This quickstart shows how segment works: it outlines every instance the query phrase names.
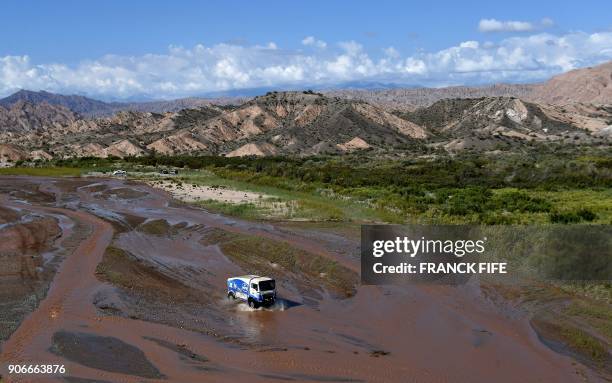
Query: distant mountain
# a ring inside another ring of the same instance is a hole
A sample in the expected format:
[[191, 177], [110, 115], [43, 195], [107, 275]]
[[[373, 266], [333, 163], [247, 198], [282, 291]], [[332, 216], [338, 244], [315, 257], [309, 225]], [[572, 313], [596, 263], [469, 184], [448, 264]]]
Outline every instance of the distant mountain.
[[20, 101], [26, 102], [30, 104], [35, 104], [46, 103], [50, 105], [61, 106], [81, 115], [86, 116], [94, 114], [102, 115], [105, 114], [112, 114], [114, 110], [114, 105], [82, 96], [76, 95], [63, 95], [42, 91], [37, 92], [26, 90], [21, 90], [0, 100], [0, 106], [8, 108]]
[[328, 90], [323, 93], [328, 95], [363, 101], [400, 110], [413, 110], [419, 107], [429, 106], [442, 99], [463, 98], [498, 97], [516, 97], [534, 102], [561, 105], [577, 103], [606, 104], [612, 104], [612, 61], [594, 67], [574, 70], [554, 77], [544, 83], [534, 84], [500, 84], [478, 87], [470, 87], [462, 86], [439, 88], [400, 88], [370, 89], [346, 88]]
[[32, 104], [46, 103], [50, 105], [61, 106], [66, 108], [84, 117], [101, 117], [110, 116], [121, 111], [129, 111], [152, 112], [156, 113], [173, 112], [189, 108], [197, 108], [213, 104], [220, 105], [224, 105], [236, 103], [240, 103], [245, 100], [228, 97], [222, 97], [214, 99], [192, 98], [187, 98], [172, 100], [140, 102], [106, 102], [78, 95], [64, 95], [41, 91], [21, 90], [0, 100], [0, 107], [9, 108], [17, 102], [22, 101]]
[[239, 156], [338, 154], [370, 149], [372, 155], [408, 150], [416, 143], [451, 152], [467, 150], [488, 151], [517, 148], [529, 142], [557, 142], [570, 145], [609, 144], [612, 134], [612, 106], [605, 107], [580, 104], [572, 106], [555, 106], [524, 101], [513, 97], [489, 97], [466, 99], [445, 99], [412, 111], [391, 113], [384, 108], [361, 101], [330, 97], [318, 93], [306, 92], [271, 92], [233, 108], [209, 106], [160, 114], [147, 112], [121, 111], [111, 117], [83, 119], [63, 107], [46, 104], [30, 104], [20, 100], [8, 110], [0, 107], [0, 142], [8, 145], [6, 155], [14, 158], [21, 152], [22, 158], [75, 157], [89, 156], [106, 157], [110, 155], [120, 157], [157, 153], [167, 155], [185, 154]]
[[437, 101], [444, 99], [455, 98], [503, 97], [518, 97], [523, 98], [529, 96], [537, 85], [529, 84], [497, 84], [493, 85], [480, 87], [470, 87], [462, 86], [439, 88], [403, 88], [381, 89], [339, 89], [324, 91], [328, 96], [332, 96], [350, 99], [360, 100], [398, 110], [413, 110], [417, 108], [431, 105]]
[[[333, 89], [320, 90], [326, 96], [367, 102], [385, 108], [407, 111], [430, 105], [440, 100], [458, 98], [503, 97], [515, 97], [535, 102], [562, 105], [577, 103], [612, 104], [612, 61], [595, 67], [574, 70], [554, 77], [544, 83], [536, 84], [498, 84], [477, 87], [457, 86], [441, 88], [425, 88], [421, 87], [407, 88], [385, 83], [359, 82], [346, 83]], [[170, 100], [138, 102], [106, 102], [78, 95], [64, 95], [41, 91], [37, 92], [26, 90], [21, 90], [0, 100], [0, 106], [7, 108], [19, 101], [23, 101], [33, 104], [44, 103], [64, 107], [84, 117], [101, 117], [110, 116], [120, 111], [134, 111], [160, 113], [175, 112], [185, 109], [195, 109], [209, 105], [238, 105], [271, 90], [266, 88], [254, 88], [211, 93], [204, 97], [195, 97]]]
[[612, 61], [593, 67], [574, 70], [554, 77], [542, 84], [536, 87], [533, 93], [528, 98], [539, 102], [562, 105], [577, 103], [606, 104], [612, 104]]
[[43, 129], [66, 126], [75, 122], [81, 118], [81, 117], [65, 107], [58, 105], [52, 105], [46, 102], [37, 102], [33, 103], [28, 101], [18, 100], [6, 107], [0, 106], [0, 132], [10, 132], [14, 134], [22, 134], [41, 131], [39, 130]]
[[124, 103], [120, 103], [116, 111], [134, 111], [158, 113], [177, 112], [186, 109], [197, 109], [212, 106], [225, 106], [238, 105], [244, 102], [246, 99], [242, 98], [224, 97], [220, 97], [212, 99], [198, 98], [193, 97], [191, 98], [184, 98], [172, 100]]

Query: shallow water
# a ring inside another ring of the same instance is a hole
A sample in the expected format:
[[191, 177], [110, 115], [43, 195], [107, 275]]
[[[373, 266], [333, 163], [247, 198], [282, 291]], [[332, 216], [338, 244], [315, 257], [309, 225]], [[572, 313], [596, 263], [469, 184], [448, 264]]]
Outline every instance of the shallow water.
[[[199, 243], [206, 230], [214, 227], [288, 242], [293, 246], [333, 259], [353, 270], [360, 270], [355, 240], [334, 241], [333, 236], [302, 229], [279, 228], [272, 224], [242, 221], [171, 202], [167, 194], [144, 185], [126, 185], [124, 180], [91, 179], [91, 184], [72, 187], [70, 179], [56, 180], [20, 177], [21, 181], [37, 184], [56, 195], [56, 204], [28, 204], [6, 197], [0, 199], [0, 204], [40, 214], [62, 216], [65, 222], [78, 222], [91, 228], [91, 233], [62, 264], [45, 299], [2, 347], [0, 363], [61, 363], [67, 366], [70, 376], [110, 381], [141, 382], [141, 377], [106, 369], [103, 363], [86, 365], [51, 352], [54, 334], [62, 332], [85, 334], [83, 338], [112, 337], [143, 352], [147, 361], [171, 382], [218, 381], [287, 379], [316, 381], [429, 382], [512, 382], [521, 381], [566, 382], [581, 381], [571, 359], [555, 353], [539, 342], [525, 317], [518, 314], [510, 317], [484, 300], [477, 285], [456, 287], [438, 286], [360, 286], [353, 298], [338, 299], [323, 288], [308, 297], [301, 296], [292, 281], [279, 282], [279, 301], [271, 308], [250, 309], [244, 302], [233, 302], [226, 299], [225, 282], [227, 277], [246, 272], [216, 247]], [[166, 312], [156, 312], [157, 307], [137, 307], [140, 319], [100, 312], [93, 303], [104, 299], [117, 305], [132, 306], [137, 298], [126, 299], [116, 288], [97, 279], [94, 271], [110, 243], [132, 253], [135, 257], [201, 294], [204, 298], [200, 307], [165, 307]], [[174, 225], [185, 222], [176, 233], [158, 236], [143, 233], [128, 224], [126, 215], [138, 216], [145, 220], [164, 219]], [[99, 193], [89, 193], [86, 186], [130, 188], [147, 194], [137, 198], [105, 198]], [[186, 359], [166, 344], [206, 357], [206, 362]], [[6, 381], [33, 381], [28, 377], [8, 376], [2, 371]], [[125, 231], [115, 234], [110, 222], [123, 225]], [[158, 314], [172, 319], [173, 325], [154, 318]], [[184, 314], [184, 327], [179, 321]]]

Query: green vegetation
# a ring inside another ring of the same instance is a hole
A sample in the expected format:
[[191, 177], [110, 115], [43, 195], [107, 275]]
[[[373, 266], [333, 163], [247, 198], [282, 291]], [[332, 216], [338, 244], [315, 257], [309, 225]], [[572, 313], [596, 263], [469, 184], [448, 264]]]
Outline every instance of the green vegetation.
[[586, 321], [588, 324], [596, 329], [603, 335], [612, 341], [612, 309], [609, 305], [601, 304], [601, 303], [588, 300], [575, 300], [565, 309], [565, 314]]
[[563, 281], [579, 281], [583, 280], [598, 281], [610, 280], [612, 260], [612, 255], [609, 251], [612, 247], [612, 228], [608, 225], [522, 225], [520, 226], [478, 226], [478, 237], [485, 237], [489, 239], [486, 253], [482, 256], [491, 261], [507, 261], [513, 271], [531, 279]]
[[598, 304], [612, 305], [612, 282], [582, 281], [568, 281], [561, 286], [561, 289], [571, 295], [577, 297], [585, 297]]
[[601, 366], [604, 363], [610, 358], [607, 347], [605, 344], [585, 331], [567, 322], [555, 319], [547, 319], [537, 318], [532, 320], [532, 323], [538, 332], [546, 338], [552, 340], [565, 344], [569, 350], [578, 355]]
[[200, 201], [201, 205], [213, 210], [250, 219], [263, 218], [298, 219], [321, 221], [337, 221], [409, 223], [469, 223], [502, 224], [550, 223], [561, 224], [584, 223], [610, 224], [612, 220], [612, 153], [594, 148], [560, 147], [552, 145], [535, 146], [520, 153], [483, 154], [441, 155], [425, 155], [408, 158], [369, 158], [367, 152], [341, 156], [242, 158], [230, 158], [215, 156], [153, 156], [118, 159], [85, 158], [53, 161], [56, 166], [83, 168], [92, 171], [109, 171], [120, 167], [149, 178], [156, 169], [172, 167], [181, 169], [177, 182], [210, 186], [216, 185], [238, 190], [252, 191], [272, 196], [271, 200], [247, 204], [228, 204], [212, 201]]
[[[173, 181], [176, 185], [185, 184], [207, 186], [213, 188], [248, 191], [262, 194], [268, 197], [255, 202], [243, 203], [232, 203], [210, 200], [203, 200], [195, 203], [209, 210], [221, 213], [249, 219], [271, 218], [276, 219], [293, 219], [317, 221], [346, 221], [350, 220], [363, 221], [399, 221], [397, 217], [385, 218], [386, 211], [377, 211], [361, 201], [344, 196], [335, 195], [329, 190], [320, 190], [311, 192], [252, 183], [247, 180], [220, 177], [213, 171], [216, 169], [203, 169], [199, 170], [183, 170], [178, 177], [174, 177]], [[137, 178], [151, 179], [151, 175], [145, 173], [142, 177], [136, 174]]]
[[612, 358], [608, 352], [609, 346], [612, 342], [612, 291], [610, 283], [592, 282], [560, 282], [554, 283], [532, 280], [527, 280], [520, 284], [514, 283], [500, 283], [496, 281], [484, 281], [481, 285], [486, 296], [493, 299], [500, 297], [519, 305], [533, 314], [532, 325], [539, 336], [547, 342], [551, 342], [557, 349], [560, 344], [563, 349], [572, 353], [587, 363], [599, 368], [610, 368]]
[[119, 270], [116, 266], [118, 264], [128, 263], [129, 261], [128, 254], [120, 248], [109, 246], [106, 250], [104, 255], [103, 262], [97, 265], [96, 274], [112, 284], [117, 286], [121, 286], [130, 288], [132, 287], [129, 276]]
[[197, 203], [210, 211], [227, 215], [240, 217], [248, 219], [256, 219], [261, 217], [265, 214], [261, 211], [265, 209], [263, 209], [252, 203], [241, 203], [237, 204], [235, 203], [221, 202], [212, 200], [208, 200]]
[[144, 223], [135, 228], [137, 230], [143, 232], [147, 234], [159, 236], [169, 236], [176, 233], [176, 229], [171, 226], [166, 220], [162, 219], [155, 220], [151, 220]]
[[71, 167], [20, 167], [0, 168], [0, 175], [19, 175], [34, 176], [57, 177], [79, 177], [83, 169]]
[[157, 299], [184, 299], [185, 297], [198, 295], [191, 288], [187, 287], [178, 280], [170, 278], [145, 261], [138, 259], [131, 254], [120, 248], [113, 246], [108, 246], [102, 260], [98, 265], [96, 269], [96, 275], [99, 279], [110, 283], [116, 286], [145, 295], [153, 296]]
[[562, 340], [577, 352], [584, 354], [597, 362], [604, 362], [609, 356], [606, 346], [601, 342], [586, 332], [578, 328], [570, 326], [560, 326], [556, 328], [559, 330], [559, 334]]
[[550, 215], [550, 219], [552, 223], [559, 223], [563, 224], [578, 223], [582, 221], [586, 221], [591, 222], [595, 220], [597, 216], [592, 210], [583, 208], [576, 211], [555, 212]]

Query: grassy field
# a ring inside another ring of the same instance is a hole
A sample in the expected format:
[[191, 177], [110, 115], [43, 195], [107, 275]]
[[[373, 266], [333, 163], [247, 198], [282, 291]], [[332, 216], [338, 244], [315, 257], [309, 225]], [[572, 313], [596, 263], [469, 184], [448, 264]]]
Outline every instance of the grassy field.
[[57, 160], [49, 163], [57, 168], [15, 168], [3, 170], [11, 174], [62, 175], [77, 175], [81, 171], [109, 172], [119, 168], [128, 170], [131, 178], [157, 179], [156, 171], [166, 168], [180, 169], [180, 174], [172, 179], [177, 183], [206, 186], [221, 186], [228, 189], [265, 194], [269, 198], [253, 203], [226, 203], [212, 200], [196, 202], [210, 210], [249, 219], [302, 220], [316, 221], [445, 224], [473, 223], [490, 224], [608, 224], [612, 223], [612, 153], [604, 149], [542, 145], [520, 153], [488, 154], [466, 154], [455, 156], [420, 156], [392, 158], [372, 158], [365, 152], [346, 156], [239, 158], [211, 156], [155, 156], [127, 158], [88, 158]]
[[[210, 200], [197, 203], [210, 210], [247, 219], [272, 219], [320, 221], [445, 224], [473, 223], [501, 224], [591, 223], [596, 224], [612, 224], [612, 188], [597, 185], [582, 187], [567, 185], [540, 187], [536, 184], [520, 187], [488, 187], [477, 185], [464, 185], [460, 182], [440, 185], [424, 182], [416, 187], [399, 187], [391, 182], [377, 182], [371, 185], [339, 186], [333, 182], [307, 181], [278, 176], [265, 175], [249, 169], [208, 166], [203, 168], [182, 170], [174, 180], [178, 183], [206, 186], [220, 186], [234, 190], [249, 191], [264, 194], [272, 197], [255, 203], [234, 204]], [[111, 167], [17, 167], [0, 169], [0, 175], [20, 175], [58, 177], [67, 176], [78, 177], [90, 171], [109, 171], [116, 168], [128, 169], [133, 177], [139, 179], [157, 179], [154, 166], [136, 166], [132, 163], [118, 162]]]
[[83, 169], [79, 168], [69, 167], [10, 167], [8, 168], [0, 168], [0, 175], [19, 175], [34, 176], [57, 177], [77, 177], [81, 176]]
[[[210, 200], [196, 203], [210, 210], [249, 219], [279, 219], [321, 221], [450, 224], [470, 223], [501, 224], [589, 223], [596, 224], [608, 224], [612, 222], [612, 188], [593, 187], [589, 188], [561, 188], [557, 190], [547, 190], [536, 188], [488, 188], [476, 187], [454, 188], [439, 187], [423, 188], [416, 193], [409, 194], [383, 186], [344, 188], [339, 189], [318, 183], [281, 185], [277, 178], [262, 180], [248, 177], [253, 175], [245, 171], [211, 168], [184, 171], [174, 179], [176, 183], [184, 183], [193, 185], [222, 187], [230, 189], [260, 193], [273, 197], [253, 203], [234, 204]], [[149, 180], [152, 176], [143, 176]]]
[[570, 316], [584, 319], [593, 327], [610, 340], [612, 340], [612, 308], [607, 305], [602, 305], [596, 301], [574, 301], [566, 308], [565, 313]]
[[[346, 196], [335, 195], [328, 193], [324, 190], [316, 190], [308, 192], [275, 186], [258, 184], [237, 178], [225, 177], [215, 174], [214, 169], [199, 169], [201, 170], [182, 171], [178, 177], [174, 178], [174, 182], [202, 186], [221, 187], [233, 190], [248, 191], [262, 194], [272, 197], [253, 203], [227, 203], [211, 200], [196, 202], [201, 206], [213, 211], [249, 219], [264, 219], [268, 218], [294, 220], [327, 221], [398, 221], [399, 218], [382, 209], [377, 209], [371, 206], [366, 202]], [[151, 179], [160, 179], [162, 178], [148, 175], [142, 176], [136, 175], [136, 178]]]

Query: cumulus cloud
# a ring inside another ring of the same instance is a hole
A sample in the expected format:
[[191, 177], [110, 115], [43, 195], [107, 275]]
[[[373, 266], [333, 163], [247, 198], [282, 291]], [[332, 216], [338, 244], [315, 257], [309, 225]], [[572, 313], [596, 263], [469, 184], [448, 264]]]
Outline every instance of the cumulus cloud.
[[[302, 50], [289, 50], [272, 43], [261, 45], [236, 45], [227, 43], [208, 46], [198, 45], [188, 48], [173, 45], [164, 53], [135, 56], [109, 55], [71, 65], [60, 63], [35, 63], [27, 56], [0, 56], [0, 96], [5, 96], [21, 88], [66, 93], [76, 93], [105, 98], [149, 97], [158, 99], [190, 96], [228, 90], [267, 87], [291, 88], [332, 86], [348, 82], [382, 82], [407, 85], [437, 86], [499, 82], [538, 81], [557, 73], [580, 67], [594, 65], [612, 59], [612, 32], [585, 33], [574, 32], [563, 35], [543, 33], [510, 37], [497, 42], [469, 40], [438, 51], [404, 55], [391, 46], [375, 55], [356, 41], [342, 42], [326, 49]], [[316, 44], [314, 37], [305, 41], [305, 45]]]
[[391, 46], [384, 49], [383, 50], [384, 54], [389, 57], [392, 58], [396, 58], [400, 57], [400, 54], [398, 50]]
[[314, 46], [318, 48], [322, 48], [322, 49], [327, 47], [327, 43], [324, 41], [315, 39], [315, 37], [313, 36], [307, 36], [309, 37], [305, 37], [302, 41], [302, 44], [306, 46]]
[[478, 27], [479, 31], [484, 32], [522, 32], [531, 31], [535, 28], [532, 23], [523, 21], [501, 21], [494, 19], [481, 19]]
[[479, 31], [484, 33], [495, 32], [529, 32], [538, 29], [543, 29], [551, 27], [554, 25], [554, 21], [549, 18], [543, 18], [539, 23], [535, 23], [524, 21], [502, 21], [492, 18], [490, 19], [480, 19], [478, 27]]

